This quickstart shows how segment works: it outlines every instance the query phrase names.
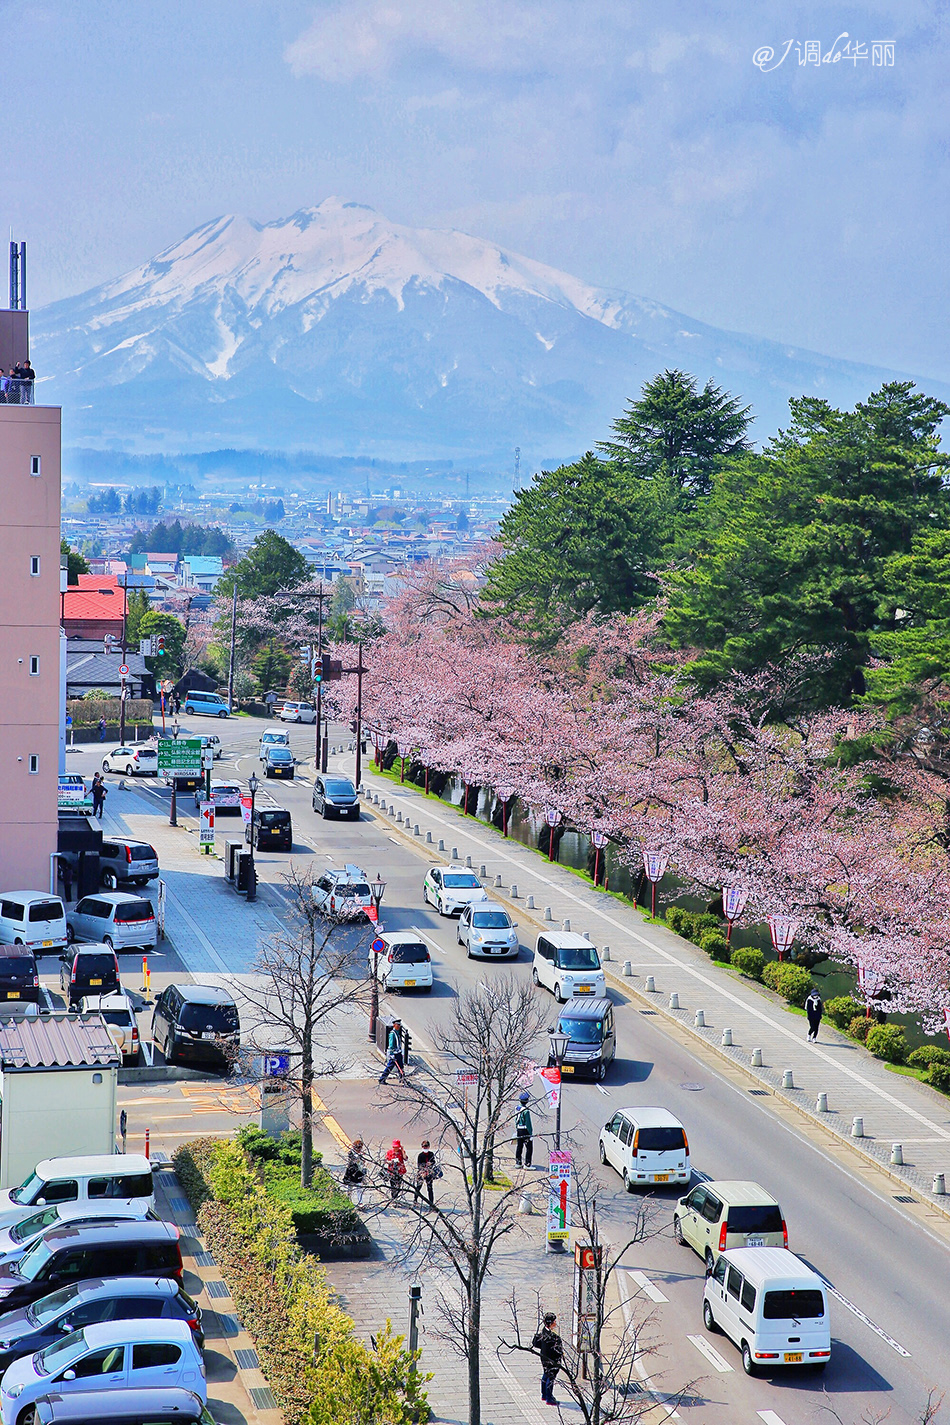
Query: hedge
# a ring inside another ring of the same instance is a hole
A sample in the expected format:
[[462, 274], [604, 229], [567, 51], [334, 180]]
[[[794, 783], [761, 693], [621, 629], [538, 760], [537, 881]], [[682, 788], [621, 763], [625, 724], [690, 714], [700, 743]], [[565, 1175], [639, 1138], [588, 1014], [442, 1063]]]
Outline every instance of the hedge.
[[787, 1002], [801, 1008], [812, 988], [812, 979], [809, 973], [798, 965], [787, 962], [772, 961], [765, 965], [762, 974], [763, 981], [771, 988], [783, 996]]
[[700, 945], [704, 936], [710, 933], [721, 934], [722, 922], [720, 918], [710, 912], [693, 912], [680, 907], [673, 906], [668, 908], [665, 914], [666, 922], [674, 932]]
[[343, 1422], [373, 1421], [375, 1425], [409, 1425], [431, 1418], [422, 1377], [417, 1368], [417, 1356], [403, 1349], [403, 1338], [393, 1334], [389, 1321], [372, 1350], [355, 1336], [353, 1322], [332, 1300], [332, 1293], [317, 1262], [298, 1248], [290, 1211], [267, 1194], [240, 1145], [232, 1140], [206, 1138], [178, 1148], [172, 1161], [183, 1189], [197, 1211], [197, 1224], [212, 1251], [246, 1330], [253, 1338], [265, 1376], [289, 1425], [339, 1425]]
[[754, 947], [737, 947], [732, 950], [731, 957], [731, 963], [741, 974], [747, 977], [758, 980], [762, 978], [764, 963], [764, 955], [762, 951]]
[[874, 1022], [869, 1019], [863, 1013], [852, 1019], [846, 1030], [849, 1036], [863, 1043], [867, 1038], [869, 1032]]
[[700, 948], [713, 959], [726, 962], [730, 961], [730, 947], [725, 938], [720, 932], [709, 931], [703, 934], [699, 942]]
[[928, 1071], [928, 1082], [937, 1089], [945, 1093], [950, 1093], [950, 1063], [933, 1062]]
[[[103, 717], [108, 724], [120, 722], [121, 704], [118, 698], [105, 699], [67, 699], [67, 711], [75, 727], [96, 726]], [[154, 712], [154, 703], [149, 699], [130, 699], [126, 701], [125, 717], [128, 725], [139, 722], [151, 723]]]
[[853, 1020], [865, 1014], [865, 1007], [853, 997], [849, 995], [834, 998], [824, 1003], [824, 1014], [839, 1029], [847, 1032]]
[[908, 1046], [906, 1038], [899, 1026], [891, 1024], [871, 1024], [865, 1039], [866, 1047], [874, 1056], [895, 1064], [902, 1064], [907, 1060]]
[[929, 1070], [933, 1064], [950, 1065], [950, 1050], [936, 1045], [926, 1045], [913, 1050], [908, 1056], [907, 1061], [908, 1065], [915, 1068]]

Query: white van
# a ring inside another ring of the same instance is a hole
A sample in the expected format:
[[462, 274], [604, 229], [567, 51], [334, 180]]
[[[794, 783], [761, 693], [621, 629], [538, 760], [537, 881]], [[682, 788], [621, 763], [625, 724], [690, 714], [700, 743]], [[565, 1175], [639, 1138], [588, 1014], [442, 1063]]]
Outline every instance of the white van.
[[262, 763], [266, 761], [268, 749], [275, 747], [290, 747], [289, 735], [286, 730], [279, 727], [271, 726], [264, 729], [261, 735], [259, 743], [259, 759]]
[[602, 1129], [600, 1135], [600, 1162], [613, 1166], [621, 1175], [627, 1192], [653, 1184], [682, 1183], [690, 1181], [691, 1171], [688, 1142], [683, 1126], [673, 1114], [662, 1108], [632, 1106], [619, 1109]]
[[704, 1324], [709, 1331], [721, 1330], [740, 1348], [744, 1372], [753, 1377], [761, 1366], [809, 1366], [822, 1371], [831, 1357], [830, 1323], [825, 1282], [793, 1253], [781, 1247], [730, 1248], [719, 1257], [705, 1284], [703, 1307]]
[[534, 984], [550, 989], [560, 1004], [579, 996], [606, 997], [607, 993], [604, 974], [596, 947], [582, 935], [571, 932], [546, 932], [539, 935], [535, 952], [532, 973]]
[[42, 1160], [19, 1186], [0, 1192], [0, 1227], [29, 1217], [32, 1208], [59, 1202], [112, 1201], [117, 1208], [142, 1203], [155, 1211], [154, 1188], [151, 1165], [147, 1157], [135, 1155], [116, 1154], [65, 1157]]
[[38, 956], [46, 952], [52, 953], [65, 947], [67, 940], [65, 906], [59, 897], [35, 891], [7, 891], [0, 896], [0, 944], [22, 944], [28, 947]]
[[386, 933], [379, 937], [384, 943], [385, 949], [377, 955], [370, 949], [370, 974], [376, 974], [380, 988], [389, 991], [402, 991], [418, 989], [425, 993], [431, 993], [433, 982], [433, 973], [429, 949], [415, 931]]

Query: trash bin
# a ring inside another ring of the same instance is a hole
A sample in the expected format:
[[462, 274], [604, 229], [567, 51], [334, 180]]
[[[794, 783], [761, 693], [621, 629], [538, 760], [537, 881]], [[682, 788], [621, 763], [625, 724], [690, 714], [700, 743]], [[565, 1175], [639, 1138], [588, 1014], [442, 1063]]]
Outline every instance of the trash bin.
[[233, 882], [236, 878], [238, 866], [237, 859], [244, 849], [244, 844], [242, 840], [232, 839], [227, 839], [225, 843], [225, 866], [227, 878]]
[[251, 871], [251, 852], [242, 848], [236, 858], [236, 868], [235, 887], [238, 892], [247, 893]]

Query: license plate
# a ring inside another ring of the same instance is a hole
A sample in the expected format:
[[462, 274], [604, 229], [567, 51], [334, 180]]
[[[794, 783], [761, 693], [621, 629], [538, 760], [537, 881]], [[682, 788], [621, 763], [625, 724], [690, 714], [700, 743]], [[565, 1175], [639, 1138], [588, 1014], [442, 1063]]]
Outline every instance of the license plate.
[[7, 997], [10, 1000], [20, 999], [20, 992], [16, 991], [8, 991]]
[[573, 1074], [575, 1071], [574, 1066], [562, 1064], [561, 1067], [561, 1074]]
[[749, 1247], [760, 1247], [765, 1245], [763, 1236], [749, 1235], [746, 1239], [746, 1245]]
[[654, 1174], [654, 1181], [658, 1183], [667, 1182], [669, 1181], [670, 1176], [667, 1172], [662, 1174]]
[[580, 986], [575, 989], [575, 994], [589, 994], [593, 993], [593, 986]]
[[784, 1363], [800, 1363], [803, 1359], [803, 1352], [784, 1352]]
[[102, 979], [100, 978], [90, 978], [90, 985], [102, 985]]
[[214, 1040], [216, 1037], [216, 1033], [213, 1031], [204, 1031], [201, 1035], [202, 1039], [207, 1040]]
[[417, 982], [415, 979], [408, 979], [404, 981], [405, 987], [412, 987], [416, 986]]
[[52, 940], [47, 940], [42, 942], [42, 948], [51, 948], [54, 943]]

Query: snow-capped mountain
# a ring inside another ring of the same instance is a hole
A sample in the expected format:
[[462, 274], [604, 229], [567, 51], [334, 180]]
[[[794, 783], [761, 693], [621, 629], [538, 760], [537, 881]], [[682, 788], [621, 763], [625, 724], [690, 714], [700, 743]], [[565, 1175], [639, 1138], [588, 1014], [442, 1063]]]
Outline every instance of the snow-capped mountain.
[[654, 302], [599, 288], [460, 232], [399, 227], [364, 206], [333, 198], [266, 225], [235, 215], [210, 221], [148, 262], [115, 280], [33, 314], [33, 360], [42, 379], [39, 399], [63, 403], [66, 438], [73, 443], [119, 445], [128, 450], [194, 450], [233, 444], [278, 450], [308, 446], [331, 453], [437, 454], [494, 451], [509, 445], [582, 450], [606, 434], [610, 422], [656, 370], [675, 365], [723, 385], [753, 405], [762, 436], [785, 420], [787, 396], [810, 392], [847, 405], [867, 394], [885, 373], [706, 326]]

